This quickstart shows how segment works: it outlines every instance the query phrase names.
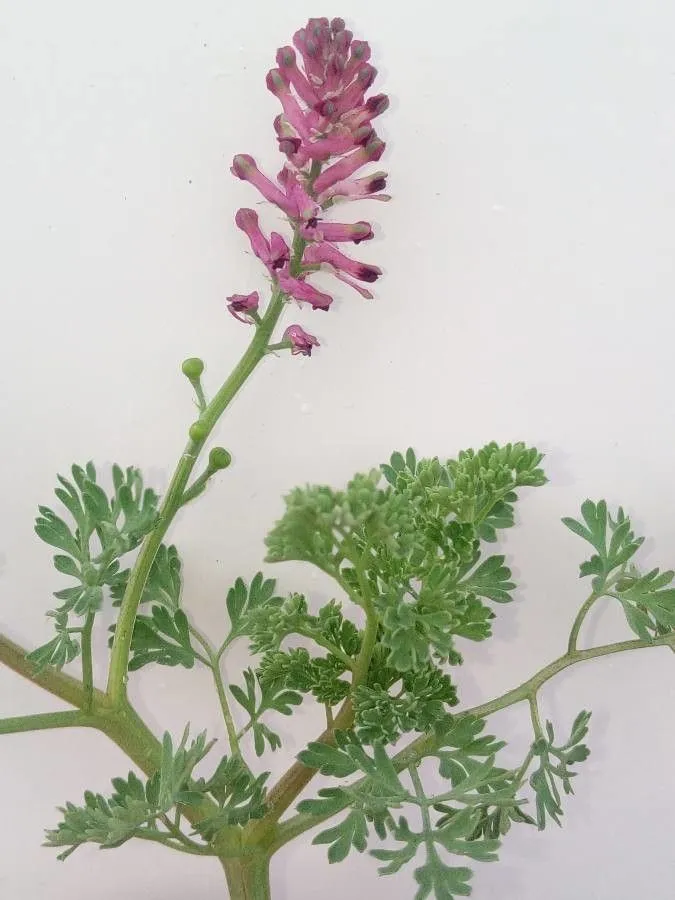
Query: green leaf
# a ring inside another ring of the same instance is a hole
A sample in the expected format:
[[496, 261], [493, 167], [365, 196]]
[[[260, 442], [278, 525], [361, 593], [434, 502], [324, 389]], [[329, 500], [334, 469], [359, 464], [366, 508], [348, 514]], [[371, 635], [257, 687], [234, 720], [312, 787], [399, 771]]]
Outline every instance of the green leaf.
[[58, 857], [63, 860], [84, 843], [97, 843], [103, 848], [114, 848], [135, 837], [142, 838], [149, 826], [157, 827], [157, 818], [167, 815], [177, 803], [182, 802], [188, 789], [203, 794], [192, 779], [193, 770], [210, 748], [203, 733], [188, 745], [187, 728], [175, 751], [169, 734], [164, 735], [161, 768], [144, 783], [133, 772], [125, 779], [117, 778], [113, 780], [114, 791], [109, 798], [87, 791], [84, 796], [84, 804], [79, 807], [71, 803], [60, 809], [63, 817], [56, 827], [46, 833], [46, 846], [66, 849]]
[[607, 587], [612, 573], [624, 566], [635, 554], [643, 542], [643, 538], [636, 538], [632, 530], [630, 521], [620, 507], [615, 520], [610, 516], [606, 502], [602, 500], [597, 503], [586, 499], [581, 508], [583, 522], [566, 517], [562, 521], [569, 529], [592, 545], [596, 552], [590, 559], [580, 565], [580, 577], [594, 576], [592, 583], [594, 591], [599, 594], [603, 593]]
[[303, 698], [301, 694], [283, 687], [276, 682], [262, 683], [251, 669], [244, 670], [245, 690], [237, 685], [230, 685], [230, 689], [235, 699], [249, 715], [249, 722], [240, 734], [252, 729], [255, 753], [259, 756], [263, 755], [268, 744], [271, 750], [277, 750], [282, 744], [278, 735], [259, 720], [267, 711], [274, 711], [286, 716], [290, 715], [295, 707], [301, 704]]
[[275, 579], [265, 579], [262, 573], [258, 572], [248, 586], [242, 579], [238, 578], [228, 592], [226, 599], [226, 604], [231, 626], [228, 641], [250, 634], [255, 621], [255, 613], [263, 611], [271, 611], [282, 604], [282, 598], [273, 596], [276, 583]]
[[[193, 668], [198, 653], [193, 646], [187, 616], [181, 609], [171, 610], [164, 606], [157, 605], [152, 607], [151, 615], [138, 615], [135, 622], [132, 638], [129, 670], [134, 671], [152, 663], [168, 666], [182, 666], [186, 668]], [[112, 633], [109, 643], [112, 647], [115, 625], [109, 629]]]
[[504, 565], [505, 556], [490, 556], [461, 581], [460, 587], [474, 593], [478, 596], [500, 603], [510, 602], [512, 598], [511, 593], [516, 587], [511, 580], [511, 570]]
[[257, 672], [261, 685], [275, 685], [291, 691], [305, 694], [312, 693], [319, 703], [335, 706], [347, 697], [351, 684], [339, 677], [346, 671], [345, 663], [333, 656], [323, 657], [312, 657], [305, 648], [295, 648], [287, 652], [281, 651], [268, 652], [263, 656]]
[[367, 848], [368, 828], [365, 813], [353, 809], [342, 822], [337, 825], [318, 834], [313, 840], [312, 844], [328, 844], [328, 859], [330, 863], [341, 862], [347, 857], [352, 847], [361, 853]]
[[536, 795], [537, 824], [540, 830], [544, 828], [549, 818], [559, 825], [563, 811], [561, 803], [561, 787], [565, 794], [573, 793], [571, 781], [576, 774], [570, 767], [587, 759], [590, 752], [587, 746], [581, 742], [587, 734], [591, 712], [583, 711], [575, 718], [569, 738], [563, 745], [556, 745], [553, 727], [550, 722], [546, 722], [546, 737], [539, 737], [531, 747], [538, 765], [530, 777], [530, 784]]

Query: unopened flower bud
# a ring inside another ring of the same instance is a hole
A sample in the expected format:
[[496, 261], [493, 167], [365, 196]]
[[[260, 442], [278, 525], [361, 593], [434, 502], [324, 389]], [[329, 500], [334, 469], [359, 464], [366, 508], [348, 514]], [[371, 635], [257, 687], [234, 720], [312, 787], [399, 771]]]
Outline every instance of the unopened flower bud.
[[209, 468], [215, 471], [227, 468], [231, 465], [232, 459], [231, 454], [224, 447], [213, 447], [209, 454]]
[[187, 358], [182, 364], [182, 372], [189, 380], [196, 380], [200, 378], [204, 370], [204, 363], [202, 359], [198, 358]]

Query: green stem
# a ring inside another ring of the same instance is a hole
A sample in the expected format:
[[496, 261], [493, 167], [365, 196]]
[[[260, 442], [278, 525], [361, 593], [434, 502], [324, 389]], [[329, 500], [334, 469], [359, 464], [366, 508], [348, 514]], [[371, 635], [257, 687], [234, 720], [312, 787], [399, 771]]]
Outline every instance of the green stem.
[[229, 705], [220, 667], [220, 662], [214, 653], [210, 656], [211, 663], [211, 667], [218, 696], [226, 728], [231, 754], [242, 758], [237, 731]]
[[149, 828], [139, 828], [134, 835], [137, 838], [162, 844], [171, 849], [181, 852], [193, 855], [208, 856], [215, 856], [216, 852], [209, 848], [202, 848], [197, 845], [190, 846], [181, 841], [174, 839], [169, 835], [160, 831]]
[[[555, 660], [517, 687], [483, 704], [462, 711], [456, 715], [484, 718], [496, 712], [527, 700], [536, 694], [545, 683], [567, 668], [581, 662], [623, 652], [654, 647], [675, 647], [675, 632], [652, 641], [632, 640], [610, 644], [566, 654]], [[278, 825], [270, 848], [275, 851], [296, 837], [336, 815], [341, 810], [335, 810], [331, 813], [323, 816], [316, 816], [300, 813]], [[393, 761], [398, 771], [416, 765], [423, 757], [433, 754], [437, 748], [434, 735], [427, 734], [416, 739], [394, 756]]]
[[271, 889], [269, 868], [270, 860], [269, 855], [252, 855], [220, 860], [225, 872], [229, 893], [230, 900], [271, 900]]
[[267, 310], [248, 347], [238, 364], [199, 418], [201, 433], [199, 441], [190, 440], [175, 470], [159, 513], [158, 523], [150, 534], [144, 540], [135, 564], [131, 572], [120, 610], [111, 653], [107, 692], [114, 706], [118, 706], [125, 700], [127, 673], [133, 629], [141, 597], [154, 559], [164, 537], [183, 501], [186, 487], [200, 453], [220, 417], [264, 356], [270, 337], [282, 311], [285, 299], [284, 295], [276, 286]]
[[537, 692], [535, 691], [527, 697], [529, 703], [531, 720], [534, 734], [536, 740], [540, 739], [544, 734], [538, 707]]
[[580, 609], [575, 619], [570, 633], [568, 645], [568, 653], [574, 653], [577, 649], [577, 645], [580, 632], [585, 619], [592, 607], [599, 598], [600, 595], [593, 592], [589, 596]]
[[77, 710], [69, 710], [60, 712], [37, 714], [0, 719], [0, 735], [72, 727], [98, 727], [99, 721], [96, 716]]
[[220, 650], [216, 651], [205, 636], [195, 627], [191, 625], [189, 628], [190, 632], [201, 645], [205, 652], [207, 658], [201, 657], [206, 665], [211, 669], [226, 728], [231, 754], [242, 758], [239, 744], [239, 740], [242, 734], [237, 732], [229, 704], [220, 666], [221, 654]]
[[89, 613], [86, 618], [82, 631], [81, 643], [82, 655], [82, 676], [85, 699], [84, 709], [88, 712], [92, 709], [93, 701], [94, 682], [93, 675], [92, 636], [95, 617], [95, 613]]

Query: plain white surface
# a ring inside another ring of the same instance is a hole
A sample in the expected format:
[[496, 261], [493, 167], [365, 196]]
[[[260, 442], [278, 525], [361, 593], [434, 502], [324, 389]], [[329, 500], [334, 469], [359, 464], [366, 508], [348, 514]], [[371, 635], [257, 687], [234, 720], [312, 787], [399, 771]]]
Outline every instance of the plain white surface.
[[[231, 409], [218, 434], [237, 463], [171, 533], [185, 558], [187, 603], [205, 629], [220, 633], [227, 585], [260, 567], [263, 534], [281, 510], [281, 494], [303, 481], [340, 482], [412, 443], [421, 454], [448, 455], [489, 440], [526, 439], [548, 452], [549, 487], [527, 493], [505, 546], [521, 586], [516, 603], [500, 610], [493, 642], [468, 648], [460, 677], [464, 701], [474, 703], [514, 686], [558, 653], [583, 591], [576, 572], [584, 548], [558, 522], [589, 495], [623, 503], [650, 536], [646, 556], [655, 565], [673, 563], [673, 314], [675, 230], [675, 9], [661, 2], [517, 0], [402, 4], [344, 0], [337, 13], [374, 46], [374, 60], [393, 108], [381, 122], [395, 203], [363, 205], [350, 211], [376, 222], [378, 239], [359, 248], [387, 271], [371, 303], [343, 290], [329, 315], [304, 310], [293, 316], [323, 342], [313, 359], [270, 358]], [[26, 644], [44, 640], [50, 631], [43, 614], [59, 581], [31, 529], [36, 505], [50, 500], [55, 475], [76, 460], [139, 465], [159, 489], [165, 485], [193, 414], [178, 362], [190, 354], [206, 358], [208, 385], [218, 385], [250, 335], [223, 310], [225, 295], [264, 287], [261, 271], [232, 222], [236, 207], [255, 202], [251, 190], [227, 172], [234, 152], [249, 152], [269, 168], [279, 163], [270, 125], [278, 106], [263, 84], [277, 48], [320, 6], [304, 2], [60, 2], [0, 2], [0, 190], [2, 415], [0, 625]], [[505, 841], [501, 863], [477, 867], [475, 898], [621, 900], [672, 900], [675, 863], [672, 838], [675, 659], [664, 649], [598, 662], [565, 674], [545, 691], [544, 711], [565, 729], [580, 708], [592, 708], [591, 754], [566, 805], [564, 830], [517, 830]], [[135, 843], [108, 854], [85, 848], [62, 866], [40, 844], [43, 828], [56, 822], [55, 806], [128, 770], [121, 753], [97, 733], [61, 732], [0, 738], [1, 894], [13, 898], [223, 898], [219, 865]], [[273, 868], [275, 900], [379, 896], [410, 900], [414, 892], [411, 874], [381, 881], [367, 856], [329, 869], [324, 852], [306, 840], [279, 854]], [[186, 719], [219, 735], [218, 713], [205, 675], [157, 669], [133, 680], [133, 696], [156, 728], [181, 729]], [[38, 689], [0, 671], [0, 715], [57, 708]], [[280, 583], [328, 599], [331, 587], [301, 566], [279, 566]], [[522, 746], [529, 737], [524, 709], [494, 717], [490, 725]], [[600, 641], [624, 636], [619, 615], [594, 617], [587, 638]], [[304, 711], [289, 746], [294, 753], [319, 723]]]

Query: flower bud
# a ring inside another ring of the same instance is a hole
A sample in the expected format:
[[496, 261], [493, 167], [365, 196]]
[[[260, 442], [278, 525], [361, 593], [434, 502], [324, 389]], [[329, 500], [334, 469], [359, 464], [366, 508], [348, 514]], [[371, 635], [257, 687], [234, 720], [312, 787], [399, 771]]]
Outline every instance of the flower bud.
[[182, 372], [189, 380], [196, 380], [200, 378], [204, 370], [204, 363], [202, 359], [198, 358], [187, 358], [182, 364]]
[[228, 468], [231, 464], [232, 460], [231, 454], [224, 447], [213, 447], [209, 454], [209, 468], [215, 471]]

